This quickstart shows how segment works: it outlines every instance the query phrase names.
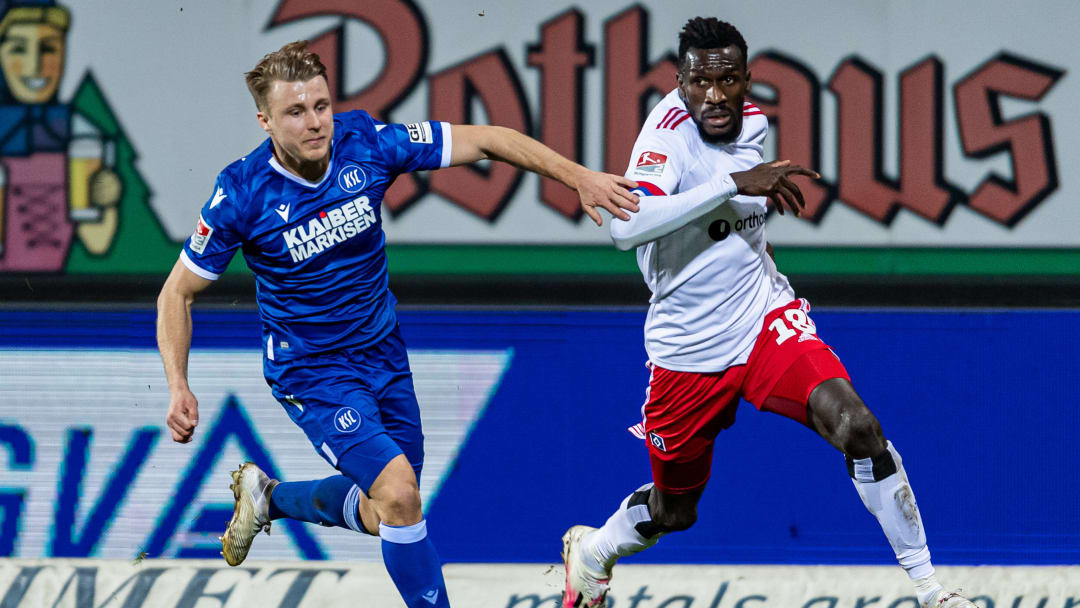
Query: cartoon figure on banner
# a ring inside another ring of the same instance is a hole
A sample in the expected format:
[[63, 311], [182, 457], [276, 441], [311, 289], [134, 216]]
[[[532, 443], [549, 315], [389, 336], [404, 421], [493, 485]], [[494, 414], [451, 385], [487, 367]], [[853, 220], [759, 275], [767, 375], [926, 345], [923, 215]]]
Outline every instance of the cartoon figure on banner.
[[49, 0], [0, 0], [0, 70], [4, 74], [0, 91], [0, 271], [62, 271], [74, 236], [78, 238], [90, 254], [100, 255], [109, 249], [117, 230], [122, 185], [115, 168], [115, 146], [76, 107], [56, 101], [66, 55], [66, 36], [70, 21], [69, 10]]

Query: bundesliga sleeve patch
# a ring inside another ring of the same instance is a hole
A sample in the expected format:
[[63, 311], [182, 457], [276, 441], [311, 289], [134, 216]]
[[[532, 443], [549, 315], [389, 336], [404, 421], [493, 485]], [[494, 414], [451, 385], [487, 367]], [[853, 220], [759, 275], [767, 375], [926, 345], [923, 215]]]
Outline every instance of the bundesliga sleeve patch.
[[419, 123], [412, 123], [405, 125], [410, 138], [410, 142], [424, 144], [433, 144], [433, 135], [430, 123], [426, 122]]
[[201, 254], [203, 253], [213, 233], [213, 228], [208, 225], [200, 215], [194, 232], [191, 237], [190, 242], [190, 249], [196, 253]]
[[656, 152], [646, 151], [641, 154], [638, 159], [633, 174], [648, 177], [657, 177], [662, 174], [666, 165], [667, 156]]

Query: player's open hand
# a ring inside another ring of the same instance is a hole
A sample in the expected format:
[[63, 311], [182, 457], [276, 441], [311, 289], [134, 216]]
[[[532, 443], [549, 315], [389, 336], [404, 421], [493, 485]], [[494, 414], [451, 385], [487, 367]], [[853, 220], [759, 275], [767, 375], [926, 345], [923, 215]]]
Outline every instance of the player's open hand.
[[198, 422], [198, 401], [189, 389], [178, 389], [170, 391], [170, 401], [166, 421], [175, 442], [182, 443], [190, 442]]
[[790, 178], [800, 175], [820, 180], [820, 174], [797, 165], [791, 165], [789, 160], [760, 164], [747, 171], [732, 173], [731, 176], [737, 186], [739, 194], [751, 196], [767, 196], [779, 213], [783, 215], [785, 205], [798, 216], [806, 204], [800, 189]]
[[577, 186], [581, 206], [584, 212], [599, 226], [603, 225], [602, 215], [597, 211], [597, 207], [601, 207], [617, 218], [628, 221], [630, 217], [627, 211], [634, 212], [639, 211], [637, 195], [630, 192], [631, 188], [637, 187], [637, 183], [624, 177], [589, 170], [585, 171]]

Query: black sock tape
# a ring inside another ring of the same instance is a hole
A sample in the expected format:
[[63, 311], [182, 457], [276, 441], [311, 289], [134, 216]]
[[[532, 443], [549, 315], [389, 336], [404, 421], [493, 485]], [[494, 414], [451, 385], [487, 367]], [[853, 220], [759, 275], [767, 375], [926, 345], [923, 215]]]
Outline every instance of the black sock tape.
[[[641, 536], [648, 539], [653, 537], [665, 531], [660, 526], [652, 521], [650, 511], [650, 520], [637, 523], [634, 528]], [[631, 496], [627, 504], [628, 508], [640, 505], [644, 505], [647, 511], [649, 510], [648, 501], [651, 491], [651, 489], [634, 492]]]
[[[891, 452], [887, 448], [871, 459], [872, 467], [872, 474], [875, 482], [883, 480], [896, 473], [898, 468]], [[850, 457], [845, 457], [848, 473], [851, 478], [855, 480], [855, 475], [854, 460]]]

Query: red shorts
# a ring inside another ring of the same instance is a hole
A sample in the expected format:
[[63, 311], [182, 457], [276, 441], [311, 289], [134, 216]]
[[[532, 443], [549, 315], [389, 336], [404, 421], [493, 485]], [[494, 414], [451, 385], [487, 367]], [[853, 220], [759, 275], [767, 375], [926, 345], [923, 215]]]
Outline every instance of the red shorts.
[[760, 410], [772, 411], [806, 424], [807, 402], [810, 394], [821, 382], [833, 378], [850, 379], [843, 365], [829, 347], [817, 337], [815, 325], [808, 315], [809, 306], [805, 300], [799, 299], [768, 313], [747, 363], [714, 373], [703, 373], [672, 371], [653, 365], [647, 400], [644, 406], [643, 434], [648, 443], [655, 486], [668, 493], [689, 493], [704, 487], [710, 475], [713, 446], [716, 435], [733, 424], [740, 397], [752, 403]]

